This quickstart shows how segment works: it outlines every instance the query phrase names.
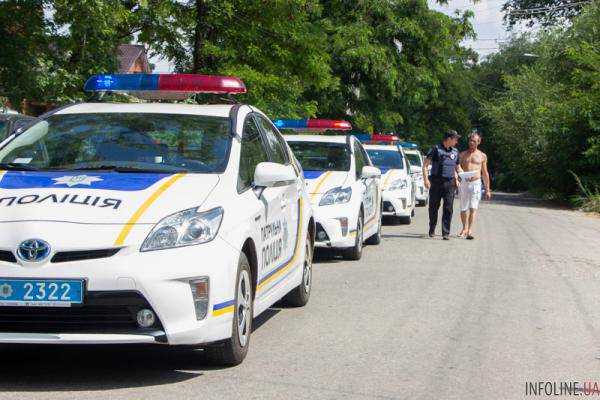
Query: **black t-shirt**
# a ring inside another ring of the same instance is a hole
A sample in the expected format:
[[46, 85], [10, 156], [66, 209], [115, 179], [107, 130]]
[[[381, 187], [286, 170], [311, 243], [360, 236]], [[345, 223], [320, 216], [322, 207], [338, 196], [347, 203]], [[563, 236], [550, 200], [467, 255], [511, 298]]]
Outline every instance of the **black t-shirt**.
[[432, 161], [432, 167], [430, 173], [430, 177], [440, 177], [448, 179], [454, 178], [454, 174], [456, 167], [459, 163], [459, 153], [457, 149], [452, 147], [450, 148], [445, 148], [442, 144], [438, 144], [430, 149], [426, 156]]

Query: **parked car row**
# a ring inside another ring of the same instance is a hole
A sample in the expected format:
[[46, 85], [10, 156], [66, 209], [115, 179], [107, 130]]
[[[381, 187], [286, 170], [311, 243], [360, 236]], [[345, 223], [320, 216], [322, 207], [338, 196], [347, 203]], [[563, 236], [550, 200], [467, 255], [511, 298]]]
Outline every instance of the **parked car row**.
[[[398, 145], [363, 145], [355, 136], [281, 135], [276, 124], [253, 106], [238, 104], [203, 105], [157, 102], [126, 103], [92, 102], [71, 105], [55, 110], [0, 139], [0, 268], [0, 343], [74, 344], [146, 343], [203, 347], [205, 354], [222, 365], [236, 365], [247, 356], [254, 318], [279, 301], [294, 307], [306, 305], [312, 291], [312, 263], [314, 247], [339, 249], [346, 259], [360, 260], [364, 243], [379, 244], [383, 214], [410, 222], [419, 191], [408, 153]], [[197, 75], [114, 74], [93, 76], [85, 83], [85, 91], [104, 94], [114, 92], [143, 93], [145, 98], [168, 98], [199, 93], [234, 94], [246, 92], [244, 82], [232, 77]], [[350, 129], [346, 121], [304, 120], [296, 123], [295, 129]]]

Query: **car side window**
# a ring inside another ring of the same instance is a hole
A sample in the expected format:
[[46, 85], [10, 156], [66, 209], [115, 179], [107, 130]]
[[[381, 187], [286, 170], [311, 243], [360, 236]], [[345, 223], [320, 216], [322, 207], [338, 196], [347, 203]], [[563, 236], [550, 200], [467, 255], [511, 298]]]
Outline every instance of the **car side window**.
[[254, 175], [256, 167], [259, 163], [270, 161], [260, 132], [253, 118], [250, 116], [246, 118], [243, 129], [243, 133], [241, 143], [240, 160], [238, 182], [238, 191], [242, 191], [251, 187], [254, 179]]
[[355, 157], [356, 175], [357, 180], [361, 178], [362, 174], [362, 170], [365, 165], [367, 165], [367, 163], [361, 148], [360, 147], [356, 141], [354, 141], [353, 144], [354, 153]]
[[266, 143], [272, 158], [272, 162], [283, 164], [288, 164], [289, 161], [283, 140], [280, 135], [271, 124], [270, 122], [260, 115], [256, 115], [256, 120], [265, 135]]

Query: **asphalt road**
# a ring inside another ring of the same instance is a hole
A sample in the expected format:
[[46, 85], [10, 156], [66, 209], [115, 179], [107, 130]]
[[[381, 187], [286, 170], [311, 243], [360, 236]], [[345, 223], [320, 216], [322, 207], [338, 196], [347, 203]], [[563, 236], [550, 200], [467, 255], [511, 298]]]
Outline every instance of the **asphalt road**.
[[[528, 197], [499, 194], [494, 202], [483, 204], [475, 241], [453, 238], [450, 242], [426, 238], [426, 209], [420, 208], [412, 225], [384, 226], [384, 243], [366, 248], [361, 262], [348, 262], [326, 257], [315, 264], [312, 301], [303, 309], [273, 309], [257, 319], [249, 356], [239, 368], [215, 369], [206, 366], [200, 352], [125, 347], [111, 348], [1, 348], [0, 353], [0, 398], [33, 399], [272, 399], [524, 399], [526, 381], [598, 380], [600, 375], [600, 219], [571, 211], [550, 208]], [[452, 229], [458, 230], [458, 216]]]

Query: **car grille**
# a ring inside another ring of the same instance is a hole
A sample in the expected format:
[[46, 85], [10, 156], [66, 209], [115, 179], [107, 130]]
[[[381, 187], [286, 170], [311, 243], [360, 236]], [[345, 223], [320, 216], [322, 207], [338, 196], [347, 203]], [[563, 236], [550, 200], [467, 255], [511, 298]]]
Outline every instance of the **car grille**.
[[[58, 252], [52, 257], [51, 262], [56, 263], [70, 262], [88, 260], [107, 258], [114, 256], [122, 249], [120, 248], [110, 248], [106, 249], [85, 250], [77, 251], [68, 251]], [[3, 261], [16, 264], [17, 260], [13, 252], [6, 250], [0, 250], [0, 261]]]
[[[111, 292], [89, 292], [85, 294], [84, 304], [70, 307], [0, 307], [0, 332], [49, 333], [121, 333], [145, 332], [149, 330], [139, 328], [136, 319], [136, 313], [142, 309], [152, 309], [143, 296], [136, 291], [115, 291]], [[148, 329], [155, 331], [163, 329], [158, 317], [155, 326]]]
[[0, 250], [0, 261], [3, 261], [11, 263], [16, 263], [16, 258], [12, 252], [10, 251]]
[[108, 249], [91, 250], [77, 251], [72, 251], [58, 252], [52, 257], [51, 262], [54, 263], [71, 262], [76, 261], [98, 259], [111, 257], [118, 253], [122, 248], [110, 248]]

